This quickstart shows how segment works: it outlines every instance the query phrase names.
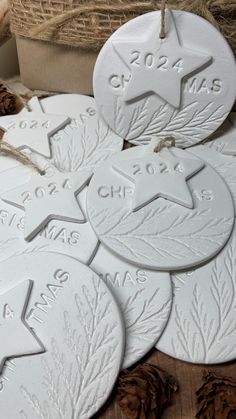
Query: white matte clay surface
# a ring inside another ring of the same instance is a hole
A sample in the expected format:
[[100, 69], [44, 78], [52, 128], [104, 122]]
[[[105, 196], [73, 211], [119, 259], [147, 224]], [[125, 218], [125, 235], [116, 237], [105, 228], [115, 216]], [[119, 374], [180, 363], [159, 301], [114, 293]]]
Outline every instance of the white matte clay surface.
[[96, 167], [115, 153], [122, 150], [123, 144], [123, 139], [113, 132], [103, 121], [97, 114], [96, 106], [94, 98], [76, 94], [62, 94], [43, 99], [39, 103], [35, 100], [30, 102], [31, 108], [38, 110], [41, 104], [42, 111], [52, 113], [67, 115], [71, 118], [71, 123], [51, 137], [52, 155], [52, 163], [61, 171], [73, 172], [78, 170], [85, 169], [94, 170]]
[[223, 36], [207, 21], [196, 15], [187, 12], [166, 10], [165, 23], [166, 38], [161, 40], [159, 36], [161, 16], [159, 11], [145, 14], [130, 21], [117, 30], [105, 44], [99, 55], [95, 66], [94, 77], [94, 94], [99, 111], [110, 127], [123, 138], [135, 144], [147, 144], [153, 135], [164, 136], [171, 135], [175, 136], [177, 147], [187, 147], [195, 144], [206, 138], [219, 127], [229, 113], [234, 102], [236, 93], [235, 60], [232, 51]]
[[96, 171], [90, 183], [87, 198], [87, 206], [88, 216], [95, 231], [102, 243], [127, 261], [149, 268], [155, 268], [161, 270], [173, 270], [190, 267], [205, 261], [215, 255], [223, 246], [229, 237], [234, 224], [234, 208], [230, 193], [226, 185], [219, 175], [209, 166], [188, 152], [176, 148], [164, 149], [158, 154], [153, 151], [154, 147], [152, 143], [148, 146], [141, 146], [118, 153]]
[[[87, 219], [85, 203], [87, 192], [87, 186], [77, 195], [76, 212], [78, 215], [82, 209], [86, 222], [82, 223], [69, 222], [60, 220], [51, 220], [38, 234], [35, 238], [28, 242], [24, 240], [25, 213], [22, 209], [6, 203], [1, 200], [0, 205], [0, 260], [3, 260], [16, 254], [20, 254], [28, 252], [36, 252], [47, 251], [61, 253], [77, 259], [86, 264], [89, 263], [94, 254], [98, 244], [97, 238]], [[26, 185], [35, 174], [36, 172], [32, 169], [14, 161], [15, 166], [0, 173], [0, 197], [17, 186]], [[44, 209], [40, 207], [40, 201], [35, 212], [38, 217], [42, 217]], [[0, 163], [5, 162], [4, 157], [0, 157]]]
[[7, 142], [14, 147], [20, 150], [25, 149], [29, 149], [49, 158], [51, 155], [51, 151], [49, 137], [56, 132], [70, 121], [69, 117], [57, 115], [43, 114], [39, 111], [21, 112], [17, 115], [4, 116], [0, 117], [0, 126], [5, 132], [3, 140]]
[[[205, 145], [201, 145], [191, 148], [189, 151], [198, 157], [204, 160], [216, 170], [219, 175], [223, 178], [229, 189], [231, 193], [234, 203], [236, 209], [236, 157], [228, 155], [225, 155], [215, 150], [213, 147], [209, 148]], [[235, 140], [236, 142], [236, 137]]]
[[188, 273], [180, 273], [173, 276], [174, 290], [174, 300], [171, 315], [166, 328], [162, 336], [157, 345], [157, 349], [173, 357], [186, 361], [195, 363], [212, 364], [227, 362], [236, 359], [236, 318], [235, 314], [236, 308], [236, 230], [234, 229], [233, 233], [228, 243], [218, 256], [209, 263], [200, 268]]
[[172, 290], [170, 277], [168, 273], [161, 273], [136, 267], [123, 261], [114, 255], [101, 245], [90, 267], [102, 278], [111, 290], [120, 306], [125, 321], [126, 335], [126, 350], [123, 364], [123, 368], [128, 368], [142, 358], [155, 345], [162, 333], [167, 322], [171, 308], [172, 296]]
[[236, 112], [232, 112], [226, 120], [218, 130], [213, 134], [212, 139], [206, 142], [205, 145], [210, 148], [214, 149], [219, 152], [220, 152], [225, 155], [231, 155], [235, 156], [236, 154]]
[[29, 241], [33, 238], [52, 220], [60, 220], [70, 222], [81, 223], [87, 221], [83, 213], [76, 198], [79, 193], [83, 190], [88, 183], [92, 175], [92, 171], [83, 170], [72, 173], [64, 173], [60, 172], [46, 161], [40, 167], [45, 171], [42, 175], [35, 171], [30, 178], [29, 182], [23, 184], [1, 195], [3, 201], [21, 209], [25, 211], [24, 234], [25, 239]]
[[[29, 298], [25, 297], [26, 311], [23, 320], [44, 346], [44, 354], [35, 354], [34, 348], [24, 339], [25, 355], [8, 360], [5, 364], [0, 381], [0, 393], [1, 417], [5, 419], [75, 419], [87, 419], [97, 412], [109, 396], [118, 375], [123, 358], [124, 342], [124, 332], [120, 312], [114, 299], [106, 285], [87, 267], [74, 260], [64, 256], [43, 253], [39, 255], [29, 255], [14, 258], [0, 265], [1, 291], [0, 305], [2, 314], [6, 305], [5, 312], [8, 316], [1, 320], [1, 347], [6, 349], [6, 356], [12, 356], [12, 351], [3, 338], [2, 322], [6, 323], [10, 333], [12, 323], [19, 322], [19, 312], [13, 300], [8, 297], [12, 288], [16, 290], [30, 280], [32, 284]], [[15, 337], [16, 352], [21, 353], [20, 328], [11, 336], [13, 345]], [[23, 340], [25, 331], [21, 335]]]

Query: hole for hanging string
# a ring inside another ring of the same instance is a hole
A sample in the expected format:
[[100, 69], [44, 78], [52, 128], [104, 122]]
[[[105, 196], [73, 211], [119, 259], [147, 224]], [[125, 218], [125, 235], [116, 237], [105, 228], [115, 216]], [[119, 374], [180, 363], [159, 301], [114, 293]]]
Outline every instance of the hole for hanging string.
[[162, 0], [161, 7], [161, 22], [160, 33], [159, 35], [160, 39], [165, 39], [166, 35], [165, 30], [165, 18], [166, 4], [166, 0]]

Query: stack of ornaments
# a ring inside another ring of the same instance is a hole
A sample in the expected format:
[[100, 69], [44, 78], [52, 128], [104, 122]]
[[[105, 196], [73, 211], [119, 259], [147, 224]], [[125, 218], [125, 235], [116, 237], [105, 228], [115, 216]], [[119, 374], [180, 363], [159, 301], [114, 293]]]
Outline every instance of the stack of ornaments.
[[[6, 419], [88, 419], [96, 413], [109, 397], [120, 370], [132, 366], [154, 347], [176, 358], [195, 363], [212, 364], [230, 361], [236, 358], [236, 232], [234, 228], [236, 189], [235, 163], [236, 147], [236, 119], [233, 113], [227, 118], [235, 99], [236, 85], [234, 56], [224, 38], [210, 23], [191, 13], [168, 10], [146, 14], [132, 20], [115, 32], [101, 50], [94, 71], [94, 98], [77, 95], [61, 95], [39, 100], [34, 97], [18, 115], [0, 117], [0, 126], [3, 130], [4, 155], [0, 155], [0, 297], [1, 379], [0, 384], [1, 416]], [[124, 139], [136, 146], [122, 152]], [[203, 145], [199, 144], [211, 136], [211, 140]]]

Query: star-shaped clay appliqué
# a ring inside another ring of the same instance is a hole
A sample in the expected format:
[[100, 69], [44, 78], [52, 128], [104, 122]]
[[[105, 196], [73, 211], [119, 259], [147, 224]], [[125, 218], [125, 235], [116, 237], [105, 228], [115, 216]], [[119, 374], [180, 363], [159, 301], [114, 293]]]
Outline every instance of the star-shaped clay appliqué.
[[77, 172], [69, 173], [60, 172], [54, 167], [50, 166], [46, 168], [45, 176], [35, 172], [32, 176], [29, 182], [5, 193], [1, 196], [2, 200], [25, 211], [24, 230], [24, 234], [25, 240], [29, 241], [53, 219], [78, 223], [84, 223], [86, 220], [77, 200], [76, 197], [89, 182], [93, 173], [88, 170], [82, 170]]
[[29, 149], [42, 155], [47, 158], [51, 158], [51, 151], [49, 137], [65, 126], [70, 120], [68, 117], [59, 115], [53, 115], [45, 114], [42, 112], [37, 111], [27, 112], [25, 110], [16, 115], [4, 116], [0, 117], [0, 127], [5, 133], [3, 139], [12, 146], [20, 150]]
[[129, 181], [133, 183], [134, 187], [134, 191], [132, 199], [132, 211], [136, 211], [145, 206], [154, 200], [160, 197], [189, 208], [193, 208], [193, 199], [188, 185], [186, 181], [201, 170], [204, 166], [204, 162], [199, 159], [184, 158], [180, 158], [174, 155], [170, 149], [164, 149], [157, 153], [151, 150], [149, 146], [145, 146], [146, 150], [143, 157], [124, 160], [117, 164], [113, 165], [113, 169], [119, 174]]
[[149, 28], [139, 38], [139, 34], [134, 38], [115, 40], [112, 43], [116, 52], [131, 72], [131, 76], [123, 95], [123, 100], [128, 101], [134, 100], [150, 93], [155, 93], [175, 108], [179, 108], [181, 103], [182, 79], [194, 72], [200, 71], [203, 67], [211, 61], [212, 57], [197, 51], [188, 49], [182, 46], [179, 41], [174, 19], [170, 10], [167, 10], [165, 19], [166, 35], [164, 39], [159, 39], [159, 34], [160, 30], [158, 21]]
[[27, 309], [28, 303], [32, 288], [33, 283], [31, 280], [27, 280], [20, 283], [6, 292], [0, 294], [0, 339], [1, 343], [0, 348], [0, 373], [2, 372], [6, 359], [36, 354], [44, 352], [45, 350], [31, 328], [30, 328], [25, 321], [25, 314]]

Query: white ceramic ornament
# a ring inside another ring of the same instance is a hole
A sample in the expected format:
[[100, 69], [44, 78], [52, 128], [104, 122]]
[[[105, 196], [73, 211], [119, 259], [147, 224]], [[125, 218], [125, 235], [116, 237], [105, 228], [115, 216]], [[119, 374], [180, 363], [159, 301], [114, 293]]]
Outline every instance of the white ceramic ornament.
[[222, 125], [213, 135], [210, 140], [205, 143], [206, 146], [213, 149], [226, 155], [231, 155], [235, 156], [236, 154], [236, 112], [232, 112], [226, 120]]
[[52, 163], [61, 171], [75, 171], [83, 169], [93, 170], [104, 161], [108, 159], [115, 153], [122, 150], [123, 146], [123, 139], [113, 132], [103, 121], [97, 114], [97, 112], [94, 98], [76, 94], [62, 94], [43, 99], [39, 103], [35, 98], [28, 103], [31, 109], [39, 111], [41, 106], [41, 112], [69, 115], [71, 122], [66, 127], [59, 131], [51, 138], [52, 154]]
[[[65, 254], [75, 258], [86, 264], [90, 263], [98, 244], [98, 240], [87, 219], [85, 201], [86, 203], [87, 187], [85, 187], [77, 196], [76, 208], [77, 214], [82, 210], [86, 220], [84, 223], [77, 223], [58, 220], [51, 220], [38, 234], [31, 242], [25, 241], [24, 236], [25, 215], [23, 210], [0, 200], [0, 260], [6, 259], [16, 254], [29, 253], [37, 253], [43, 250]], [[32, 176], [35, 176], [35, 172], [32, 168], [25, 166], [18, 162], [14, 161], [16, 167], [0, 172], [0, 196], [4, 195], [14, 188], [29, 183]], [[40, 201], [36, 211], [37, 217], [43, 216], [43, 212], [40, 209]], [[4, 157], [0, 157], [0, 164], [4, 161]], [[80, 176], [78, 171], [77, 176]]]
[[142, 358], [155, 345], [162, 333], [167, 322], [171, 308], [172, 296], [172, 289], [169, 273], [151, 271], [136, 267], [123, 261], [114, 255], [101, 245], [98, 250], [95, 257], [90, 266], [102, 278], [113, 293], [120, 307], [125, 321], [126, 339], [126, 349], [123, 364], [123, 368], [128, 368]]
[[78, 194], [88, 183], [92, 175], [91, 171], [83, 170], [73, 173], [64, 173], [60, 172], [53, 166], [46, 162], [43, 166], [44, 174], [40, 174], [36, 171], [31, 177], [28, 183], [24, 184], [1, 195], [2, 200], [25, 211], [24, 232], [25, 240], [30, 240], [47, 225], [50, 220], [61, 220], [69, 222], [81, 223], [86, 221], [83, 213], [76, 198]]
[[170, 271], [190, 267], [206, 261], [217, 253], [223, 246], [229, 237], [234, 223], [234, 211], [232, 199], [229, 191], [221, 177], [210, 167], [187, 151], [174, 148], [163, 148], [159, 154], [154, 152], [154, 142], [149, 145], [138, 147], [118, 153], [96, 171], [90, 183], [87, 198], [87, 209], [89, 218], [94, 230], [102, 243], [127, 261], [144, 267]]
[[157, 11], [145, 14], [130, 21], [117, 30], [106, 43], [99, 54], [94, 71], [94, 94], [99, 111], [110, 127], [123, 138], [136, 145], [149, 143], [153, 135], [163, 136], [172, 135], [176, 138], [176, 146], [187, 147], [195, 144], [206, 138], [219, 127], [227, 116], [235, 100], [236, 92], [235, 73], [236, 69], [234, 56], [224, 37], [209, 22], [194, 14], [182, 11], [175, 11], [166, 10], [165, 23], [165, 39], [160, 39], [161, 12]]
[[[39, 255], [26, 255], [14, 258], [0, 265], [1, 288], [0, 309], [6, 326], [0, 326], [1, 347], [9, 361], [5, 363], [0, 381], [0, 393], [1, 415], [4, 419], [87, 419], [93, 416], [105, 402], [109, 396], [117, 378], [123, 358], [124, 342], [124, 330], [119, 309], [110, 291], [94, 272], [87, 267], [72, 259], [60, 255], [43, 253]], [[24, 285], [22, 292], [27, 291], [28, 283], [32, 283], [30, 298], [25, 297], [26, 311], [21, 321], [25, 323], [25, 329], [17, 329], [5, 339], [5, 329], [11, 330], [13, 323], [20, 322], [18, 309], [16, 305], [17, 300], [9, 298], [10, 294]], [[25, 340], [25, 332], [36, 336], [43, 346], [44, 350], [43, 354], [35, 354], [35, 349], [30, 341]], [[12, 358], [11, 344], [8, 348], [8, 341], [15, 345], [14, 352], [21, 354], [20, 358]], [[11, 402], [14, 394], [14, 403]]]
[[235, 315], [236, 307], [236, 278], [235, 274], [236, 264], [236, 229], [234, 230], [231, 237], [224, 249], [219, 253], [215, 259], [201, 267], [191, 272], [180, 273], [173, 275], [174, 297], [170, 319], [164, 332], [157, 345], [157, 349], [173, 357], [189, 362], [205, 364], [214, 364], [227, 362], [236, 359], [236, 319]]
[[236, 157], [228, 155], [224, 155], [213, 148], [209, 148], [205, 145], [201, 145], [194, 147], [189, 150], [196, 156], [204, 160], [213, 167], [216, 172], [223, 178], [231, 193], [234, 203], [236, 209]]
[[28, 112], [24, 111], [16, 115], [4, 116], [0, 117], [0, 126], [5, 132], [3, 139], [5, 141], [14, 147], [20, 150], [27, 148], [49, 158], [51, 155], [51, 150], [49, 141], [49, 137], [67, 124], [70, 120], [67, 116], [44, 114], [37, 111]]

